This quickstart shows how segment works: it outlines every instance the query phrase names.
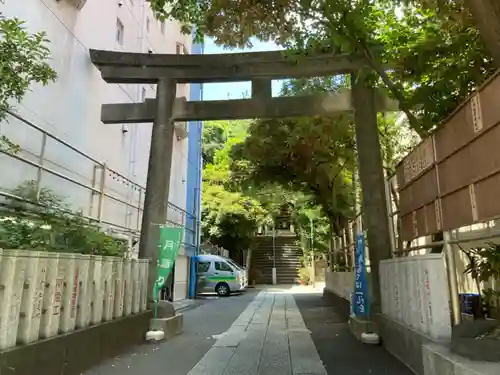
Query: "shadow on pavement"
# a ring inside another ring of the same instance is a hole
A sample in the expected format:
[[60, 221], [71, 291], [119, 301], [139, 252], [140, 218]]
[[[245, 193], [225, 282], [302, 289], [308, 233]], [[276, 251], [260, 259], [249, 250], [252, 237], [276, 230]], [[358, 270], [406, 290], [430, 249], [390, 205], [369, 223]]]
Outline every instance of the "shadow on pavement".
[[307, 327], [311, 332], [312, 339], [329, 375], [345, 374], [354, 375], [368, 374], [373, 375], [413, 375], [411, 371], [394, 357], [387, 352], [382, 346], [372, 346], [361, 343], [351, 334], [348, 325], [348, 312], [345, 307], [333, 298], [324, 298], [320, 292], [293, 295]]
[[184, 312], [184, 328], [181, 334], [161, 344], [145, 344], [137, 346], [130, 351], [107, 361], [87, 371], [83, 375], [186, 375], [201, 359], [214, 343], [217, 336], [225, 332], [253, 299], [257, 291], [250, 291], [244, 294], [221, 298], [203, 300], [194, 308], [189, 309]]

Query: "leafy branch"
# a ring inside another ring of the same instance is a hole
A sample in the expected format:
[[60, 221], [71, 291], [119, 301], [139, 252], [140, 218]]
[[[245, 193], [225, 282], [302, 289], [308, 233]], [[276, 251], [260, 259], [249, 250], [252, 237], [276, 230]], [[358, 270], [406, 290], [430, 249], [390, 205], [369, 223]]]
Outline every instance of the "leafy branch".
[[[14, 18], [7, 18], [0, 12], [0, 122], [6, 120], [7, 111], [12, 109], [12, 102], [20, 103], [33, 83], [45, 85], [57, 79], [57, 73], [49, 66], [50, 52], [47, 45], [49, 43], [45, 32], [30, 33], [27, 29], [24, 21]], [[19, 152], [19, 146], [14, 143], [6, 136], [2, 134], [0, 138], [0, 150], [12, 153]]]

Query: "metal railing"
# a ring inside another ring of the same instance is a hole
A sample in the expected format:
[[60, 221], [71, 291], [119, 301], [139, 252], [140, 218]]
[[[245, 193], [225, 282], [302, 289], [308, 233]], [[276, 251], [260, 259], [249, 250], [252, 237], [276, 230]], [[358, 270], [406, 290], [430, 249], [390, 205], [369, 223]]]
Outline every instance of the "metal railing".
[[[391, 235], [394, 241], [393, 252], [393, 257], [407, 257], [417, 252], [421, 255], [425, 255], [429, 253], [434, 249], [438, 247], [442, 247], [442, 251], [447, 267], [448, 286], [450, 294], [452, 319], [454, 324], [459, 324], [463, 317], [461, 313], [459, 297], [460, 289], [458, 278], [459, 269], [457, 265], [457, 255], [460, 251], [461, 245], [469, 244], [464, 247], [485, 246], [487, 242], [500, 239], [500, 228], [493, 229], [492, 223], [500, 218], [492, 218], [486, 222], [449, 230], [443, 232], [443, 240], [437, 241], [433, 241], [431, 236], [425, 236], [416, 238], [406, 244], [400, 239], [401, 217], [397, 208], [399, 197], [395, 183], [395, 176], [390, 176], [386, 182], [387, 190], [389, 190], [392, 183], [394, 194], [389, 194], [387, 201], [388, 213]], [[468, 232], [470, 235], [463, 235]]]
[[[390, 184], [395, 182], [390, 180], [396, 177], [390, 177], [387, 182], [387, 198], [388, 214], [392, 253], [393, 258], [412, 256], [413, 254], [420, 255], [427, 255], [435, 248], [442, 247], [443, 258], [446, 263], [448, 286], [450, 294], [452, 322], [457, 325], [462, 319], [459, 297], [459, 293], [468, 292], [462, 288], [458, 281], [460, 272], [464, 269], [466, 265], [459, 265], [457, 257], [460, 252], [459, 247], [467, 248], [486, 246], [488, 242], [500, 243], [500, 226], [491, 224], [500, 218], [494, 218], [485, 223], [480, 223], [465, 227], [457, 228], [443, 232], [443, 241], [432, 241], [431, 236], [421, 237], [405, 243], [400, 239], [399, 227], [401, 227], [397, 200], [399, 199], [396, 188], [391, 193]], [[340, 237], [334, 237], [334, 247], [329, 254], [332, 271], [343, 272], [354, 272], [355, 231], [361, 229], [361, 222], [358, 217], [357, 223], [355, 220], [349, 222], [347, 228], [343, 229]], [[339, 256], [343, 257], [341, 266], [339, 264]], [[367, 269], [369, 266], [369, 259], [367, 259]]]
[[[36, 201], [32, 201], [14, 194], [6, 189], [0, 188], [0, 196], [10, 199], [32, 203], [38, 205], [43, 205], [38, 201], [43, 187], [43, 179], [47, 174], [68, 182], [87, 191], [90, 195], [86, 212], [82, 216], [90, 221], [110, 226], [122, 232], [136, 234], [140, 231], [145, 191], [145, 187], [109, 167], [105, 162], [101, 162], [69, 143], [24, 118], [15, 112], [7, 111], [8, 115], [40, 133], [42, 137], [38, 155], [20, 146], [20, 152], [14, 153], [0, 149], [0, 153], [36, 169]], [[83, 182], [47, 166], [49, 164], [58, 165], [62, 169], [69, 170], [53, 161], [46, 158], [48, 140], [52, 140], [85, 159], [93, 165], [91, 184]], [[169, 202], [167, 208], [167, 223], [177, 226], [181, 226], [195, 238], [196, 232], [196, 227], [199, 223], [194, 216], [175, 204]], [[106, 202], [117, 203], [125, 208], [127, 217], [132, 214], [136, 216], [134, 224], [126, 218], [125, 225], [104, 218], [104, 211]], [[137, 195], [136, 199], [120, 197], [107, 182], [109, 178], [125, 186], [128, 192], [132, 191]], [[95, 210], [95, 197], [97, 197], [97, 210]], [[30, 160], [27, 156], [31, 156], [38, 161]], [[186, 227], [189, 221], [192, 227]], [[65, 211], [69, 214], [74, 212]]]
[[[342, 228], [340, 236], [333, 236], [333, 247], [329, 253], [328, 263], [332, 268], [332, 270], [343, 272], [344, 271], [350, 272], [355, 270], [355, 257], [356, 231], [362, 231], [362, 214], [360, 211], [353, 220], [348, 221], [347, 228]], [[366, 265], [367, 269], [371, 268], [368, 259]], [[341, 256], [344, 264], [340, 265], [339, 262]], [[367, 243], [366, 245], [366, 253], [369, 253]]]

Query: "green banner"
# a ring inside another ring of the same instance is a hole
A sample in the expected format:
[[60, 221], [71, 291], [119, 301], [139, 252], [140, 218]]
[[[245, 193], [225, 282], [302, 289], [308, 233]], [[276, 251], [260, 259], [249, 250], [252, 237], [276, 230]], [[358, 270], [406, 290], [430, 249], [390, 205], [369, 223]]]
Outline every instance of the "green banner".
[[157, 300], [161, 289], [165, 284], [172, 270], [173, 266], [181, 245], [183, 232], [185, 230], [181, 227], [176, 227], [160, 226], [160, 238], [158, 248], [157, 277], [153, 293], [153, 300]]

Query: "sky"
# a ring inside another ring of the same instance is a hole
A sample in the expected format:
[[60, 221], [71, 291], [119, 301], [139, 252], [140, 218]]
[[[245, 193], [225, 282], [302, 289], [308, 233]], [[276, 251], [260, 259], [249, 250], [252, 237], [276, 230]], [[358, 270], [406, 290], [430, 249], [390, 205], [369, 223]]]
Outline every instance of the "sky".
[[[250, 95], [251, 91], [251, 82], [233, 82], [229, 83], [219, 83], [203, 84], [203, 100], [216, 100], [239, 99]], [[205, 39], [204, 54], [226, 53], [247, 52], [256, 52], [277, 50], [281, 48], [271, 42], [262, 42], [255, 40], [252, 41], [253, 45], [252, 49], [237, 49], [229, 50], [215, 45], [212, 39]], [[282, 82], [274, 80], [272, 86], [273, 96], [277, 96], [281, 89]]]

